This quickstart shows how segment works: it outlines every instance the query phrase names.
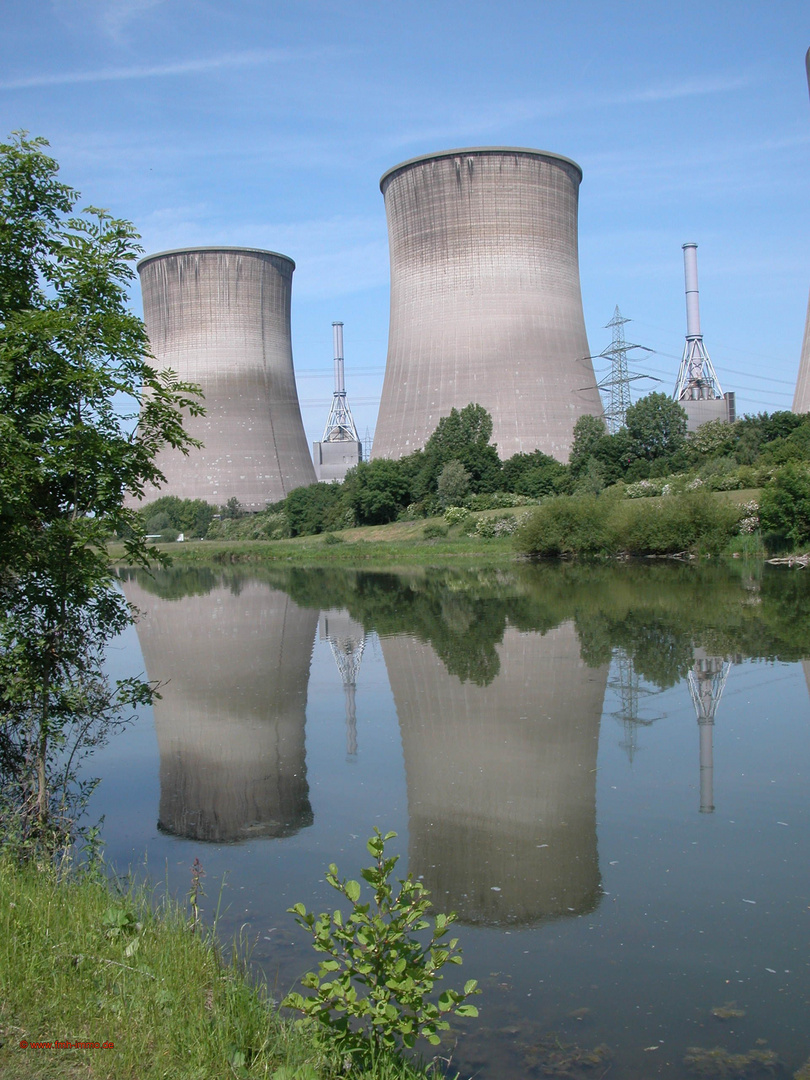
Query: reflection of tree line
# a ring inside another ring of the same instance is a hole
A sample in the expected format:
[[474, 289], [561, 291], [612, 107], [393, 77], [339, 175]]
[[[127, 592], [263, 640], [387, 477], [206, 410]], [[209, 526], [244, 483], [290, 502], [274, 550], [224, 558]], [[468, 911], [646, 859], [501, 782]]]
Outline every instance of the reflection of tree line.
[[161, 571], [137, 578], [146, 591], [169, 600], [222, 587], [237, 595], [247, 579], [284, 591], [299, 607], [345, 609], [354, 620], [383, 637], [405, 633], [431, 645], [449, 673], [479, 685], [487, 685], [498, 675], [500, 664], [497, 648], [507, 627], [543, 633], [572, 619], [575, 625], [584, 662], [595, 667], [609, 662], [614, 649], [622, 649], [632, 661], [637, 675], [663, 689], [687, 677], [695, 646], [715, 655], [739, 655], [792, 662], [810, 656], [810, 579], [800, 572], [767, 566], [692, 564], [644, 561], [627, 564], [541, 564], [502, 569], [420, 569], [403, 572], [269, 566], [250, 570], [195, 568]]
[[423, 569], [401, 572], [334, 569], [270, 568], [264, 579], [286, 592], [301, 607], [320, 607], [325, 603], [347, 609], [351, 617], [382, 637], [406, 632], [431, 645], [450, 673], [486, 686], [500, 671], [497, 649], [507, 626], [542, 633], [573, 619], [584, 661], [593, 667], [609, 662], [613, 649], [624, 649], [642, 678], [664, 689], [687, 677], [696, 646], [709, 653], [794, 661], [810, 656], [810, 579], [798, 571], [761, 565], [729, 564], [684, 564], [673, 561], [640, 561], [616, 564], [534, 564], [505, 569]]

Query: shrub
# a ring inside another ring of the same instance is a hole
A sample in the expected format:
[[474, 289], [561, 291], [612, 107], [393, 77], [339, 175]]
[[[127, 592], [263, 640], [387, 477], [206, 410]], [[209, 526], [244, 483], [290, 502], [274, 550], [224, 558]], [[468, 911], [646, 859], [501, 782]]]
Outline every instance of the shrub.
[[611, 545], [607, 530], [607, 524], [612, 502], [593, 495], [565, 496], [548, 499], [523, 521], [516, 531], [518, 550], [528, 554], [541, 555], [581, 554], [589, 555], [610, 553]]
[[475, 534], [484, 538], [491, 538], [514, 534], [518, 526], [518, 522], [514, 515], [509, 514], [494, 518], [479, 519], [476, 524]]
[[452, 506], [447, 508], [444, 514], [444, 520], [447, 525], [464, 524], [471, 516], [471, 511], [465, 507], [457, 506]]
[[[477, 1016], [477, 1009], [464, 1001], [478, 992], [475, 979], [467, 981], [462, 992], [446, 988], [435, 1002], [429, 999], [446, 963], [461, 964], [457, 938], [439, 945], [457, 916], [436, 914], [432, 927], [428, 914], [432, 906], [427, 889], [410, 875], [398, 880], [399, 890], [396, 894], [390, 880], [399, 857], [386, 857], [384, 844], [397, 836], [393, 831], [383, 835], [376, 828], [366, 847], [376, 862], [360, 872], [372, 891], [372, 902], [361, 902], [361, 886], [358, 881], [339, 879], [337, 866], [330, 864], [325, 880], [351, 905], [348, 917], [338, 910], [316, 916], [299, 903], [288, 910], [312, 937], [314, 950], [329, 957], [319, 962], [318, 973], [310, 972], [302, 979], [303, 986], [315, 992], [306, 997], [296, 992], [288, 994], [281, 1003], [324, 1025], [342, 1053], [353, 1056], [358, 1064], [372, 1060], [381, 1052], [412, 1046], [422, 1036], [435, 1046], [440, 1040], [439, 1032], [450, 1028], [446, 1015]], [[426, 943], [413, 935], [423, 931], [431, 931]]]
[[590, 497], [550, 499], [521, 524], [517, 531], [517, 548], [526, 554], [541, 555], [577, 554], [588, 555], [629, 553], [633, 555], [670, 554], [686, 551], [720, 554], [734, 536], [739, 535], [739, 524], [744, 511], [733, 503], [715, 498], [704, 490], [694, 491], [659, 499], [623, 500]]
[[529, 496], [507, 492], [494, 492], [473, 495], [464, 500], [464, 506], [473, 511], [480, 511], [494, 509], [502, 509], [518, 507], [528, 505], [536, 505], [537, 499]]
[[672, 554], [685, 551], [719, 554], [739, 531], [740, 508], [732, 503], [714, 498], [704, 490], [697, 490], [683, 495], [659, 500], [654, 503], [632, 503], [618, 504], [611, 525], [612, 542], [615, 550], [637, 555], [656, 554]]
[[790, 463], [782, 468], [762, 490], [760, 502], [760, 516], [768, 548], [776, 550], [792, 545], [796, 549], [810, 544], [810, 475], [806, 466]]
[[436, 539], [448, 536], [448, 528], [445, 526], [438, 523], [430, 523], [424, 527], [423, 536], [426, 539]]

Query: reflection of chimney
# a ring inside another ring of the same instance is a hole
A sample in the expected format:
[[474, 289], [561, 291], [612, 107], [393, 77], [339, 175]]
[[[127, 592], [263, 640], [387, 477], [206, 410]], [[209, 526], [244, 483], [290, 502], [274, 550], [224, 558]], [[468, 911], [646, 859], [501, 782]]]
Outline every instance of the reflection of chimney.
[[300, 609], [285, 595], [255, 581], [245, 581], [237, 596], [221, 584], [206, 594], [164, 600], [143, 587], [136, 577], [122, 583], [127, 599], [145, 613], [136, 626], [149, 678], [163, 683], [153, 711], [161, 761], [160, 830], [203, 841], [234, 842], [254, 835], [287, 836], [312, 823], [306, 776], [304, 735], [307, 685], [317, 612]]
[[689, 686], [699, 726], [700, 736], [700, 813], [712, 813], [715, 808], [713, 800], [713, 728], [715, 716], [732, 663], [722, 657], [708, 656], [702, 649], [695, 649], [694, 654], [694, 664], [688, 675]]
[[326, 611], [321, 613], [319, 624], [319, 639], [328, 641], [343, 683], [345, 702], [346, 720], [347, 756], [350, 760], [355, 760], [358, 753], [356, 719], [356, 681], [366, 642], [364, 627], [352, 619], [346, 611]]
[[407, 637], [383, 638], [382, 647], [398, 714], [405, 758], [409, 808], [409, 868], [424, 881], [440, 908], [455, 910], [468, 923], [532, 922], [592, 910], [600, 898], [595, 815], [596, 756], [608, 668], [589, 669], [580, 658], [579, 641], [572, 622], [540, 634], [507, 629], [498, 648], [501, 672], [489, 686], [477, 686], [448, 673], [430, 646]]

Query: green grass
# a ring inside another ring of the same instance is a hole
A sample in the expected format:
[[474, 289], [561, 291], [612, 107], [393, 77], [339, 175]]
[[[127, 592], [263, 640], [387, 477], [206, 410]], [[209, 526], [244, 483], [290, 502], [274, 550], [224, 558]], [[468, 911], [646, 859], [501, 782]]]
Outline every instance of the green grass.
[[[467, 560], [478, 563], [513, 561], [515, 557], [512, 537], [485, 538], [467, 536], [461, 526], [449, 527], [447, 537], [424, 538], [425, 527], [432, 525], [444, 526], [443, 516], [376, 526], [348, 529], [332, 533], [273, 541], [198, 541], [160, 545], [177, 565], [204, 563], [294, 562], [315, 565], [326, 563], [404, 565], [416, 564], [433, 565]], [[114, 561], [123, 561], [123, 545], [111, 544], [109, 553]], [[504, 516], [505, 510], [476, 512], [471, 519]], [[512, 512], [517, 516], [525, 512], [524, 507]], [[326, 536], [339, 538], [339, 542], [327, 541]]]
[[[186, 913], [174, 903], [160, 904], [156, 911], [145, 888], [119, 889], [101, 874], [58, 873], [50, 866], [20, 865], [6, 855], [0, 855], [0, 1076], [5, 1080], [49, 1080], [55, 1078], [138, 1080], [208, 1080], [215, 1077], [268, 1078], [275, 1080], [329, 1080], [343, 1074], [325, 1049], [283, 1017], [241, 964], [225, 965], [213, 935], [192, 930]], [[352, 1076], [389, 1080], [417, 1080], [431, 1074], [399, 1061], [387, 1060], [370, 1073], [353, 1072]], [[21, 1042], [101, 1042], [100, 1049], [21, 1049]]]
[[[442, 516], [275, 541], [260, 540], [198, 541], [160, 545], [177, 565], [281, 562], [312, 565], [326, 564], [403, 566], [416, 565], [434, 566], [453, 563], [507, 564], [517, 559], [515, 537], [505, 536], [488, 538], [467, 535], [478, 519], [499, 518], [511, 513], [524, 524], [517, 541], [517, 550], [525, 554], [595, 554], [600, 556], [664, 554], [684, 550], [760, 558], [767, 556], [758, 534], [755, 538], [735, 536], [732, 509], [760, 495], [758, 488], [732, 491], [629, 500], [614, 497], [609, 490], [597, 499], [585, 496], [543, 500], [539, 506], [472, 512], [467, 522], [447, 527]], [[702, 504], [706, 521], [699, 525], [677, 520], [685, 503]], [[123, 545], [112, 544], [109, 551], [113, 561], [123, 561]], [[434, 535], [446, 528], [448, 535]]]

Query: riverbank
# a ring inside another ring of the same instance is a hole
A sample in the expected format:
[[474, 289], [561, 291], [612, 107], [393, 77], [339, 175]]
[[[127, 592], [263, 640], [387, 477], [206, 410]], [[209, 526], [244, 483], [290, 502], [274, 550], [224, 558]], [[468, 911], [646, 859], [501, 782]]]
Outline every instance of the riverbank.
[[[461, 524], [447, 526], [442, 517], [374, 526], [368, 526], [281, 540], [207, 540], [160, 544], [159, 549], [168, 553], [176, 565], [269, 562], [292, 562], [314, 565], [328, 563], [400, 565], [442, 565], [447, 562], [510, 563], [516, 558], [512, 534], [491, 536], [466, 535]], [[109, 548], [112, 561], [125, 562], [123, 544], [111, 544]], [[474, 516], [482, 521], [505, 518], [505, 511], [488, 511]], [[517, 520], [525, 514], [524, 510], [512, 512]]]
[[[122, 888], [104, 873], [56, 872], [50, 865], [20, 864], [0, 854], [0, 1078], [7, 1080], [48, 1080], [67, 1077], [79, 1080], [187, 1080], [226, 1076], [280, 1080], [326, 1080], [343, 1075], [342, 1069], [332, 1066], [321, 1049], [285, 1018], [242, 963], [225, 964], [214, 933], [200, 929], [179, 905], [165, 901], [156, 906], [145, 887]], [[353, 1072], [366, 1080], [424, 1080], [430, 1073], [390, 1060], [371, 1072]]]
[[[763, 557], [767, 556], [756, 518], [757, 490], [727, 492], [694, 492], [637, 499], [623, 499], [620, 494], [565, 496], [548, 499], [535, 506], [474, 512], [454, 507], [443, 516], [347, 529], [277, 540], [255, 539], [204, 540], [158, 544], [178, 565], [289, 562], [306, 565], [333, 564], [399, 566], [417, 565], [430, 566], [472, 563], [505, 565], [525, 557], [583, 556], [610, 559], [614, 558], [698, 554]], [[110, 544], [112, 561], [125, 563], [124, 545]]]

